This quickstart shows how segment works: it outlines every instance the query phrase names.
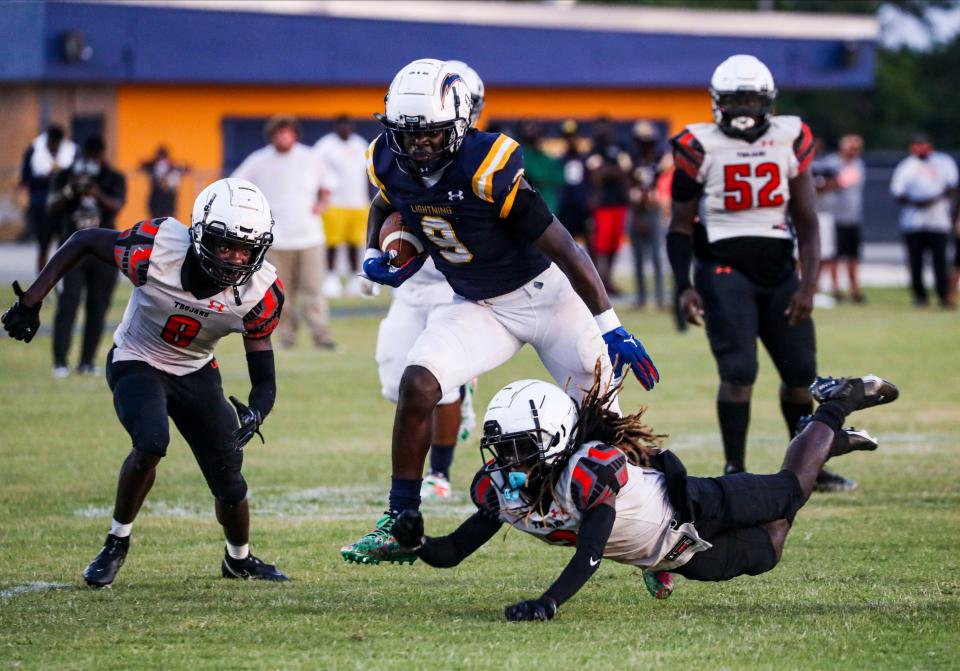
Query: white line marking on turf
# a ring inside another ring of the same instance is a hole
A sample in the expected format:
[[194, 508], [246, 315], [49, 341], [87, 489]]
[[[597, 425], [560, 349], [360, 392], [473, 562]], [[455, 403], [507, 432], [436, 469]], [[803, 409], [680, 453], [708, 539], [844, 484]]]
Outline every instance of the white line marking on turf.
[[6, 599], [29, 593], [69, 588], [74, 586], [64, 583], [39, 581], [32, 582], [0, 590], [0, 598]]
[[[250, 498], [252, 512], [256, 517], [279, 518], [308, 518], [320, 521], [342, 521], [367, 520], [381, 516], [386, 502], [386, 488], [373, 486], [350, 486], [346, 487], [319, 487], [281, 492], [271, 489], [270, 493], [260, 496], [251, 490]], [[181, 501], [148, 500], [144, 506], [144, 513], [155, 516], [183, 519], [212, 519], [213, 509], [201, 498], [194, 503]], [[444, 502], [424, 502], [423, 507], [433, 516], [465, 517], [475, 512], [475, 506], [470, 502], [467, 492], [459, 492]], [[91, 506], [74, 510], [74, 516], [95, 519], [108, 519], [112, 514], [112, 506]]]

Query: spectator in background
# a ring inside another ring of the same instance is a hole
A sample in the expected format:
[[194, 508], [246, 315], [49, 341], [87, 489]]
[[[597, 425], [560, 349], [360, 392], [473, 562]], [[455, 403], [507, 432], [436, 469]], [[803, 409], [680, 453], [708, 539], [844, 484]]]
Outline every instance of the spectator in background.
[[556, 212], [558, 207], [560, 192], [565, 184], [564, 169], [560, 161], [544, 152], [542, 147], [543, 141], [543, 129], [540, 123], [532, 121], [526, 121], [521, 124], [521, 129], [519, 137], [524, 161], [524, 175], [528, 181], [541, 195], [552, 212]]
[[337, 249], [342, 245], [347, 245], [347, 255], [351, 273], [347, 287], [349, 295], [359, 295], [359, 271], [366, 245], [367, 216], [369, 208], [369, 195], [365, 159], [368, 142], [355, 133], [352, 120], [344, 114], [335, 120], [334, 131], [324, 136], [313, 147], [335, 179], [336, 186], [331, 190], [329, 208], [323, 213], [324, 229], [326, 233], [328, 273], [324, 289], [326, 297], [339, 298], [344, 291], [336, 271]]
[[36, 137], [23, 155], [18, 188], [27, 192], [28, 202], [26, 214], [28, 232], [38, 242], [38, 253], [37, 264], [38, 272], [46, 264], [50, 244], [54, 237], [59, 235], [58, 223], [48, 216], [47, 205], [52, 181], [59, 172], [67, 168], [73, 163], [76, 152], [76, 145], [65, 136], [63, 127], [57, 124], [50, 124], [45, 132]]
[[[102, 136], [92, 135], [84, 141], [80, 154], [70, 167], [58, 173], [52, 182], [48, 215], [58, 225], [63, 240], [77, 231], [92, 228], [114, 229], [117, 215], [126, 202], [126, 181], [124, 176], [112, 168], [105, 159], [105, 145]], [[116, 267], [89, 256], [63, 277], [54, 319], [53, 350], [54, 377], [60, 379], [69, 376], [68, 357], [75, 320], [81, 297], [85, 292], [85, 315], [82, 345], [77, 373], [82, 374], [93, 374], [97, 372], [94, 362], [118, 275]]]
[[167, 147], [159, 145], [153, 158], [140, 164], [140, 170], [150, 176], [150, 190], [148, 198], [148, 209], [151, 218], [171, 217], [175, 216], [178, 190], [183, 176], [191, 170], [187, 164], [176, 164], [171, 161]]
[[[811, 162], [810, 169], [816, 192], [816, 211], [820, 236], [820, 251], [821, 261], [818, 279], [826, 273], [832, 278], [832, 299], [839, 300], [843, 297], [837, 284], [836, 259], [837, 249], [835, 220], [834, 215], [837, 184], [837, 167], [827, 160], [826, 144], [822, 136], [813, 136], [814, 158]], [[826, 306], [833, 307], [833, 302], [825, 297]]]
[[586, 177], [585, 160], [579, 149], [578, 123], [570, 119], [563, 122], [561, 126], [565, 149], [561, 158], [564, 180], [564, 185], [559, 192], [557, 217], [578, 244], [584, 249], [588, 249], [588, 234], [590, 221], [589, 196], [589, 187]]
[[630, 222], [629, 233], [634, 259], [636, 291], [635, 306], [643, 309], [647, 303], [647, 286], [645, 274], [644, 256], [650, 256], [654, 273], [654, 293], [657, 307], [661, 309], [666, 307], [661, 259], [661, 211], [657, 189], [657, 180], [663, 154], [659, 134], [649, 121], [638, 121], [633, 128], [634, 151], [629, 193], [630, 205]]
[[863, 199], [866, 173], [865, 165], [860, 157], [863, 149], [863, 140], [859, 135], [851, 134], [842, 137], [839, 146], [839, 152], [827, 156], [824, 162], [826, 167], [835, 174], [835, 191], [832, 198], [832, 211], [836, 229], [836, 260], [830, 267], [831, 279], [835, 298], [843, 299], [838, 284], [838, 272], [841, 261], [845, 263], [851, 299], [854, 303], [863, 303], [865, 299], [860, 288], [858, 271], [862, 240]]
[[918, 306], [926, 306], [928, 301], [923, 279], [924, 256], [928, 251], [932, 258], [937, 293], [942, 307], [949, 307], [946, 249], [955, 213], [955, 194], [958, 181], [958, 168], [954, 160], [946, 154], [934, 151], [932, 142], [925, 134], [916, 134], [909, 145], [910, 155], [897, 165], [891, 181], [891, 192], [901, 205], [900, 224], [908, 254], [914, 304]]
[[334, 349], [336, 345], [331, 336], [329, 324], [329, 308], [323, 292], [327, 263], [324, 233], [320, 217], [328, 205], [330, 191], [337, 186], [316, 151], [298, 141], [300, 130], [297, 120], [289, 115], [276, 115], [268, 120], [264, 132], [270, 143], [248, 156], [231, 176], [249, 180], [259, 187], [271, 205], [274, 222], [274, 242], [267, 257], [275, 266], [285, 289], [286, 300], [284, 312], [277, 329], [282, 348], [295, 346], [299, 307], [311, 333], [315, 346], [322, 349]]
[[592, 214], [594, 222], [593, 239], [594, 262], [609, 295], [618, 296], [622, 292], [612, 283], [612, 267], [614, 258], [622, 243], [628, 204], [629, 176], [632, 166], [629, 154], [615, 142], [614, 131], [609, 119], [601, 117], [594, 123], [594, 141], [592, 151], [586, 162], [592, 188], [591, 196]]

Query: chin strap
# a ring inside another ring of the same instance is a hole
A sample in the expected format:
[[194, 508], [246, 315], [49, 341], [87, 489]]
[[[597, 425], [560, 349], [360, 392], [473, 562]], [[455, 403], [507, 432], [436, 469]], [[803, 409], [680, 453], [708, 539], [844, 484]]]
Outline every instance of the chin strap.
[[241, 306], [242, 302], [240, 296], [239, 291], [236, 285], [233, 285], [233, 290], [235, 302], [237, 306]]

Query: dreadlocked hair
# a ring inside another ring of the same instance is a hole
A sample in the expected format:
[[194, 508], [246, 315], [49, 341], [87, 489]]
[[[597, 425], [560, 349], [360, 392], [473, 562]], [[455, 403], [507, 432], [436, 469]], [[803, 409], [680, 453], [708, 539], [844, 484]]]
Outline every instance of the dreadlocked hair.
[[572, 436], [566, 447], [549, 465], [539, 464], [531, 473], [525, 494], [530, 502], [528, 515], [534, 512], [545, 515], [553, 499], [553, 491], [573, 455], [587, 442], [598, 441], [622, 451], [630, 464], [638, 466], [650, 467], [649, 458], [661, 449], [667, 434], [658, 434], [641, 419], [647, 407], [640, 407], [636, 413], [622, 416], [611, 410], [610, 406], [622, 388], [625, 378], [614, 384], [610, 381], [602, 382], [603, 376], [599, 359], [595, 365], [592, 385], [578, 404], [578, 420], [572, 431]]

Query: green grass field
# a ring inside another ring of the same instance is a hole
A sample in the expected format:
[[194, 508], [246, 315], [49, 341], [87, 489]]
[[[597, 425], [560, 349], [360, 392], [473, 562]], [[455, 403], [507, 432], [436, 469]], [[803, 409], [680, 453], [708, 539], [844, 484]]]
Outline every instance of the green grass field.
[[[356, 566], [343, 563], [337, 549], [367, 530], [383, 508], [389, 475], [389, 439], [394, 407], [380, 397], [373, 351], [379, 317], [366, 302], [337, 304], [366, 310], [334, 321], [340, 351], [326, 354], [308, 347], [278, 352], [279, 398], [263, 430], [268, 444], [250, 443], [245, 468], [253, 513], [252, 549], [292, 577], [286, 585], [242, 583], [219, 578], [222, 537], [212, 514], [212, 500], [185, 444], [175, 436], [133, 535], [131, 552], [112, 590], [86, 589], [79, 574], [98, 550], [109, 525], [117, 472], [129, 446], [103, 378], [51, 378], [49, 333], [27, 345], [3, 339], [0, 350], [0, 668], [193, 669], [603, 669], [960, 669], [960, 562], [953, 543], [960, 535], [960, 320], [955, 313], [913, 310], [904, 291], [870, 292], [870, 305], [816, 312], [821, 372], [839, 374], [880, 373], [900, 384], [901, 398], [895, 405], [865, 411], [853, 420], [881, 438], [881, 450], [838, 459], [831, 467], [860, 481], [859, 492], [816, 496], [800, 513], [779, 566], [771, 574], [716, 584], [682, 581], [669, 601], [649, 598], [637, 571], [611, 562], [549, 623], [509, 624], [502, 619], [503, 606], [542, 593], [571, 555], [513, 531], [497, 538], [458, 568], [442, 571], [426, 567]], [[717, 474], [722, 458], [714, 411], [715, 369], [702, 331], [676, 335], [666, 314], [621, 310], [624, 321], [646, 342], [664, 378], [653, 394], [629, 382], [623, 405], [649, 404], [648, 421], [671, 436], [668, 442], [695, 475]], [[759, 472], [776, 470], [786, 443], [773, 370], [764, 354], [753, 409], [748, 465]], [[454, 466], [455, 501], [426, 507], [428, 533], [447, 532], [471, 511], [465, 490], [481, 460], [475, 443], [459, 446]], [[480, 412], [494, 391], [513, 378], [546, 376], [531, 350], [526, 349], [515, 360], [482, 378], [478, 402]], [[218, 351], [226, 390], [245, 398], [249, 386], [239, 337], [225, 340]], [[111, 318], [115, 324], [128, 292], [124, 287]], [[42, 313], [45, 325], [53, 318], [49, 304]]]

